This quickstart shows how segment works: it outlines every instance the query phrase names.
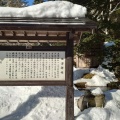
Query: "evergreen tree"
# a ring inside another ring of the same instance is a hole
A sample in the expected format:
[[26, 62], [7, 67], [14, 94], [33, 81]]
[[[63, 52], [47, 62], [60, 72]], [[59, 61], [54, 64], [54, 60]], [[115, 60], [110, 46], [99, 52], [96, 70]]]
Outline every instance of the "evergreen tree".
[[[110, 47], [105, 48], [105, 56], [109, 59], [113, 58], [112, 59], [108, 64], [107, 66], [105, 65], [103, 66], [110, 70], [114, 71], [117, 78], [120, 80], [120, 1], [118, 0], [83, 0], [67, 0], [74, 3], [80, 4], [86, 7], [88, 12], [87, 15], [87, 17], [97, 22], [98, 24], [98, 31], [99, 33], [103, 33], [106, 37], [106, 41], [114, 41], [115, 45]], [[86, 45], [86, 44], [84, 46], [88, 47]], [[86, 37], [89, 38], [89, 37], [90, 36]]]
[[7, 2], [6, 0], [0, 0], [0, 6], [6, 6]]
[[[88, 12], [87, 17], [97, 22], [98, 22], [98, 29], [105, 33], [105, 34], [109, 34], [111, 32], [111, 26], [112, 27], [113, 27], [115, 28], [112, 28], [112, 29], [116, 30], [114, 29], [118, 30], [119, 29], [115, 27], [116, 25], [115, 24], [117, 23], [117, 26], [120, 25], [120, 22], [116, 21], [116, 22], [113, 21], [117, 19], [118, 21], [120, 14], [119, 10], [120, 8], [120, 1], [118, 0], [83, 0], [85, 1], [81, 0], [66, 0], [74, 3], [80, 4], [86, 7]], [[116, 15], [116, 16], [113, 15], [117, 14]], [[113, 18], [114, 16], [114, 20]], [[113, 24], [114, 22], [114, 25]]]
[[38, 4], [44, 2], [44, 0], [34, 0], [34, 4]]
[[27, 6], [27, 4], [26, 0], [0, 0], [0, 5], [2, 6], [15, 7], [22, 7]]

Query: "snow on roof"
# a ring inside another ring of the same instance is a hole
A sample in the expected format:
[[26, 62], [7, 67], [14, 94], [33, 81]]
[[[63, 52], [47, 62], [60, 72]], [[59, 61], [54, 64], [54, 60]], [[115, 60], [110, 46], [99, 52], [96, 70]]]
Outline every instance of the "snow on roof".
[[74, 4], [70, 2], [66, 1], [47, 1], [49, 2], [44, 2], [39, 4], [26, 7], [21, 8], [7, 7], [0, 7], [0, 17], [32, 17], [49, 18], [76, 18], [85, 17], [86, 13], [87, 13], [87, 9], [84, 7], [80, 5]]

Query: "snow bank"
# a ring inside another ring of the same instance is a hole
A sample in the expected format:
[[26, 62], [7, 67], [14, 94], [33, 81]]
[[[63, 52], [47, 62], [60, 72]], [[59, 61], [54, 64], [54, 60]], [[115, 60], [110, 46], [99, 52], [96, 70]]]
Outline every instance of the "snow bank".
[[86, 86], [106, 86], [108, 82], [109, 83], [111, 82], [107, 80], [106, 79], [97, 75], [94, 75], [91, 79], [87, 79], [81, 78], [75, 81], [74, 80], [74, 84], [81, 82], [86, 82]]
[[87, 12], [86, 8], [80, 5], [74, 4], [70, 2], [64, 1], [51, 1], [47, 2], [44, 2], [40, 4], [35, 5], [22, 8], [18, 8], [6, 7], [0, 7], [0, 17], [32, 17], [49, 18], [68, 18], [85, 17], [85, 15]]
[[105, 69], [100, 66], [96, 69], [92, 69], [90, 73], [98, 75], [101, 77], [105, 78], [106, 80], [113, 81], [115, 80], [115, 76], [113, 72], [111, 72], [107, 69]]
[[[93, 74], [96, 74], [90, 79], [81, 78], [82, 75], [88, 72], [87, 70], [82, 71], [82, 74], [78, 75], [80, 74], [75, 75], [75, 77], [78, 78], [74, 80], [74, 84], [77, 83], [82, 82], [86, 82], [86, 86], [105, 86], [112, 81], [117, 81], [115, 78], [115, 76], [113, 72], [111, 72], [107, 69], [105, 69], [100, 66], [96, 69], [90, 69], [89, 72]], [[76, 70], [78, 71], [82, 70], [80, 69]]]
[[[0, 119], [3, 120], [49, 120], [54, 120], [52, 119], [60, 120], [64, 120], [65, 118], [65, 98], [64, 94], [65, 92], [63, 87], [46, 87], [47, 90], [43, 92], [44, 87], [32, 87], [28, 86], [30, 87], [0, 87], [0, 106], [1, 104], [0, 111]], [[75, 116], [77, 116], [75, 120], [119, 120], [120, 116], [120, 90], [113, 90], [105, 92], [106, 98], [106, 104], [104, 108], [91, 108], [87, 109], [82, 112], [78, 109], [76, 105], [76, 100], [75, 103]], [[94, 90], [94, 93], [100, 93], [100, 89], [98, 88]], [[79, 94], [81, 93], [79, 90]]]
[[[0, 120], [65, 120], [65, 87], [61, 86], [50, 86], [44, 87], [40, 86], [27, 86], [11, 87], [3, 86], [5, 87], [0, 87]], [[82, 92], [77, 90], [75, 90], [74, 95], [74, 109], [75, 120], [119, 120], [120, 118], [120, 90], [114, 90], [116, 89], [104, 92], [106, 101], [105, 107], [103, 108], [92, 107], [85, 110], [81, 112], [77, 107], [77, 100], [79, 97], [83, 95], [83, 90]], [[73, 72], [76, 72], [74, 77], [76, 77], [81, 76], [84, 72], [88, 72], [90, 70], [84, 69], [74, 69], [75, 71]], [[101, 94], [103, 93], [101, 89], [97, 88], [91, 92], [94, 94]], [[94, 69], [98, 77], [98, 73], [103, 73], [104, 69]], [[81, 74], [80, 70], [81, 71], [83, 72]], [[104, 75], [106, 74], [101, 74]]]
[[97, 87], [99, 88], [97, 88], [93, 90], [92, 89], [92, 94], [95, 95], [99, 95], [103, 94], [103, 90], [102, 92], [101, 88]]
[[[104, 108], [94, 107], [93, 107], [86, 109], [82, 112], [78, 109], [79, 108], [74, 107], [75, 111], [75, 120], [119, 120], [120, 118], [120, 90], [115, 90], [117, 89], [107, 91], [105, 92], [102, 91], [101, 88], [98, 87], [98, 88], [91, 90], [92, 94], [97, 95], [101, 94], [105, 94], [105, 102], [106, 100]], [[112, 81], [117, 81], [114, 78], [114, 74], [108, 70], [107, 69], [103, 69], [101, 66], [96, 69], [91, 69], [90, 72], [94, 74], [97, 74], [91, 79], [82, 79], [80, 78], [74, 81], [75, 83], [78, 82], [86, 81], [87, 83], [87, 85], [95, 86], [99, 85], [98, 86], [104, 85], [103, 86], [107, 84], [105, 83]], [[78, 97], [74, 97], [76, 98], [75, 101], [77, 101]], [[76, 74], [77, 78], [78, 78], [79, 74]], [[79, 71], [81, 71], [81, 69], [76, 69]], [[83, 70], [82, 73], [83, 74], [84, 74]], [[77, 103], [74, 105], [75, 106]], [[81, 94], [81, 91], [80, 92]], [[79, 96], [80, 98], [80, 95]]]
[[86, 109], [82, 112], [79, 112], [79, 113], [76, 118], [75, 120], [119, 120], [120, 118], [120, 90], [112, 90], [105, 92], [106, 102], [106, 103], [104, 108], [95, 107]]

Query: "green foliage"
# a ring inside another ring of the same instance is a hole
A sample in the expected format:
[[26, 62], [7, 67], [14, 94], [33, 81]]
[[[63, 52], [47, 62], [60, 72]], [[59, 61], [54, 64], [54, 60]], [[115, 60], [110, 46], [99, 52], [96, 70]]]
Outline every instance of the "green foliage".
[[107, 47], [104, 48], [104, 55], [108, 61], [109, 60], [110, 60], [107, 64], [103, 64], [102, 66], [109, 69], [110, 71], [114, 71], [114, 72], [116, 76], [116, 77], [120, 79], [120, 39], [116, 39], [114, 40], [113, 40], [115, 44], [115, 45]]
[[44, 0], [34, 0], [34, 4], [38, 4], [44, 2]]
[[90, 18], [92, 20], [96, 21], [98, 24], [98, 30], [101, 32], [105, 33], [110, 34], [114, 37], [116, 38], [120, 38], [120, 34], [119, 36], [120, 30], [120, 4], [118, 4], [120, 1], [118, 0], [83, 0], [85, 1], [81, 0], [66, 0], [68, 1], [82, 5], [86, 7], [88, 12], [87, 13], [86, 17]]
[[104, 57], [103, 54], [103, 43], [106, 37], [107, 36], [102, 35], [104, 34], [99, 34], [95, 33], [93, 34], [88, 32], [84, 32], [86, 33], [83, 33], [79, 44], [75, 46], [74, 53], [76, 55], [77, 55], [82, 58], [83, 57], [87, 57], [92, 58], [94, 55], [94, 57], [97, 61], [98, 63], [102, 63]]
[[0, 0], [0, 6], [5, 6], [6, 5], [6, 1], [4, 0]]
[[119, 9], [115, 11], [110, 15], [111, 24], [110, 25], [109, 32], [115, 39], [119, 39], [120, 37], [120, 33], [119, 35], [120, 31], [120, 28], [119, 30], [120, 26], [120, 9]]
[[[94, 33], [94, 34], [87, 32], [85, 32], [84, 34], [83, 32], [79, 45], [77, 45], [75, 51], [76, 49], [76, 53], [81, 54], [86, 54], [84, 53], [91, 54], [95, 51], [95, 53], [97, 52], [94, 50], [98, 50], [98, 52], [102, 52], [100, 50], [103, 45], [104, 39], [105, 41], [105, 36], [101, 34]], [[94, 54], [96, 55], [98, 54]]]
[[83, 34], [81, 38], [80, 43], [77, 47], [78, 47], [78, 53], [90, 52], [92, 49], [93, 48], [99, 47], [99, 44], [100, 46], [102, 42], [103, 44], [104, 38], [101, 34], [95, 34], [97, 33], [91, 34], [93, 33], [86, 33], [88, 32], [84, 33]]
[[[120, 1], [118, 0], [83, 0], [85, 1], [79, 0], [67, 0], [81, 5], [82, 5], [86, 7], [88, 12], [87, 15], [87, 17], [94, 21], [96, 21], [98, 23], [98, 27], [97, 31], [99, 31], [99, 33], [104, 33], [106, 37], [105, 38], [106, 41], [114, 41], [115, 45], [110, 47], [104, 48], [104, 55], [107, 59], [111, 59], [113, 60], [109, 61], [108, 65], [102, 65], [112, 71], [114, 71], [117, 78], [120, 79]], [[83, 53], [86, 48], [86, 51], [90, 51], [90, 46], [94, 46], [91, 40], [93, 40], [93, 43], [95, 39], [92, 39], [90, 40], [91, 36], [87, 37], [89, 38], [84, 39], [84, 43], [82, 39], [81, 42], [82, 42], [81, 45], [80, 43], [78, 48], [76, 48], [75, 52], [76, 54], [76, 51], [80, 53]], [[97, 40], [96, 41], [97, 43]], [[98, 53], [99, 55], [99, 52]]]
[[14, 7], [22, 7], [27, 6], [27, 1], [25, 0], [0, 0], [0, 6]]

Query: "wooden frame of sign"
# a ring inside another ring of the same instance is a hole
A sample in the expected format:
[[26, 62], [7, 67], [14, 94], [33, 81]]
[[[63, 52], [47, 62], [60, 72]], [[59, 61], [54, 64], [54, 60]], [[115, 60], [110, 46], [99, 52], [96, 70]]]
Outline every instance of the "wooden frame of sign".
[[[21, 77], [23, 72], [21, 68], [18, 68], [20, 69], [19, 73], [21, 74], [20, 76], [16, 73], [15, 75], [14, 73], [19, 70], [17, 69], [13, 70], [13, 76], [11, 76], [12, 73], [6, 69], [6, 73], [2, 76], [4, 79], [0, 78], [0, 86], [41, 86], [39, 85], [46, 86], [66, 86], [66, 120], [74, 120], [74, 101], [73, 80], [73, 47], [74, 41], [80, 42], [78, 40], [80, 39], [81, 35], [81, 31], [93, 31], [96, 27], [96, 23], [88, 19], [83, 18], [79, 19], [50, 19], [44, 18], [46, 19], [36, 18], [0, 18], [0, 64], [4, 67], [8, 67], [11, 71], [11, 65], [13, 64], [9, 60], [8, 58], [12, 58], [10, 60], [14, 60], [13, 61], [14, 65], [23, 64], [22, 62], [18, 62], [13, 58], [20, 58], [23, 56], [17, 55], [22, 53], [27, 61], [30, 56], [27, 54], [31, 53], [31, 56], [33, 56], [44, 53], [46, 54], [46, 57], [42, 56], [42, 57], [38, 56], [37, 58], [41, 58], [45, 60], [46, 60], [46, 64], [48, 62], [47, 58], [51, 59], [51, 57], [53, 57], [52, 53], [56, 53], [54, 55], [58, 54], [62, 54], [62, 57], [54, 58], [63, 60], [63, 66], [59, 65], [58, 64], [59, 67], [54, 70], [59, 69], [57, 73], [53, 71], [53, 73], [47, 71], [45, 75], [46, 75], [46, 79], [45, 81], [45, 76], [42, 80], [43, 75], [39, 80], [39, 76], [35, 72], [31, 79], [27, 72], [25, 76], [24, 77], [26, 78]], [[66, 42], [66, 46], [46, 46], [48, 47], [40, 46], [10, 46], [11, 43], [27, 43], [48, 42], [59, 42]], [[28, 64], [24, 67], [29, 68]], [[4, 62], [3, 66], [2, 64], [2, 59]], [[54, 72], [55, 76], [51, 76]], [[63, 77], [58, 77], [62, 75], [63, 73]], [[52, 65], [51, 62], [48, 66]], [[52, 77], [49, 80], [48, 77]], [[33, 58], [31, 57], [31, 61]], [[17, 54], [16, 56], [14, 55]], [[43, 66], [42, 69], [44, 68]]]

